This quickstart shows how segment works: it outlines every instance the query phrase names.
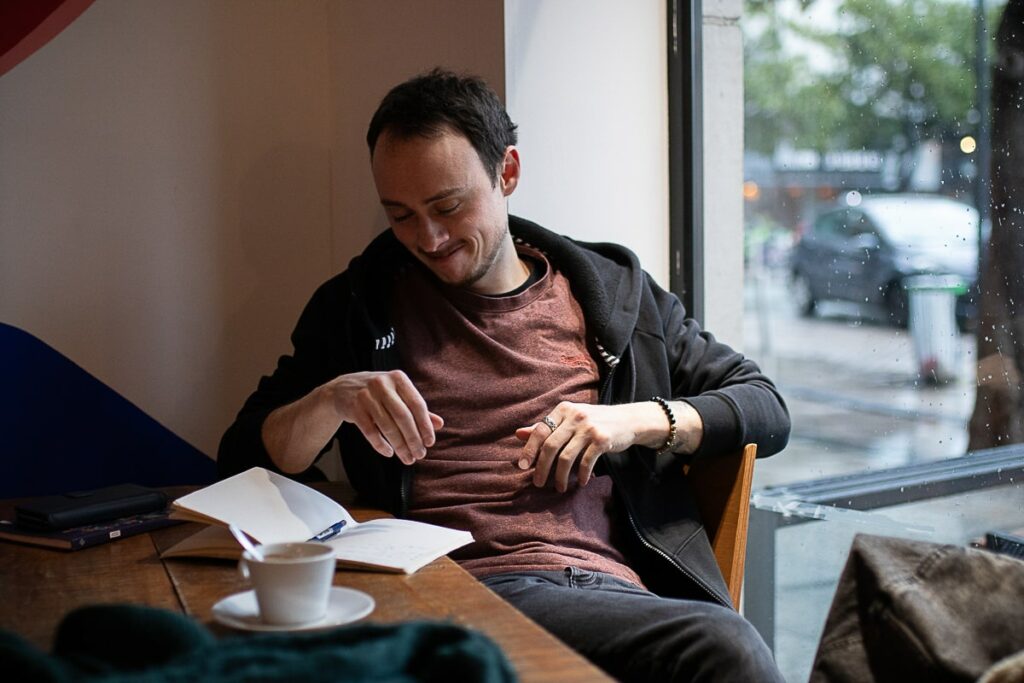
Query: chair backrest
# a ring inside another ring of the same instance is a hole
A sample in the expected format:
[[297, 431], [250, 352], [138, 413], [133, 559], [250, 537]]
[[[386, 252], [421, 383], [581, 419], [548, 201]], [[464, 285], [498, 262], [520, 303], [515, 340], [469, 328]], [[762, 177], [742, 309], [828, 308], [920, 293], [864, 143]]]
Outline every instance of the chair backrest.
[[686, 473], [720, 569], [724, 578], [734, 605], [738, 610], [743, 579], [749, 516], [749, 506], [756, 449], [756, 444], [748, 444], [742, 451], [732, 454], [701, 459], [688, 467]]

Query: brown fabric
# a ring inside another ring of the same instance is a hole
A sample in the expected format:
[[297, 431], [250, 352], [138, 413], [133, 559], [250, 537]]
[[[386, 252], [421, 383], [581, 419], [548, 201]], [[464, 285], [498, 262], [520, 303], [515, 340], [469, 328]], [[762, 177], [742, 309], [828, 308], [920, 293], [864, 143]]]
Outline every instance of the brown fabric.
[[1016, 654], [999, 661], [984, 673], [977, 683], [1020, 683], [1024, 682], [1024, 650]]
[[1024, 562], [978, 549], [858, 534], [854, 541], [825, 624], [810, 676], [810, 683], [903, 683], [908, 681], [973, 682], [999, 661], [1024, 649], [1024, 611], [1019, 600], [1024, 593]]
[[597, 400], [598, 369], [587, 348], [584, 318], [564, 276], [552, 270], [543, 255], [523, 247], [519, 250], [539, 260], [549, 272], [523, 292], [507, 297], [486, 297], [445, 286], [418, 265], [401, 276], [395, 295], [396, 329], [403, 366], [431, 409], [446, 421], [433, 448], [415, 467], [409, 512], [414, 519], [472, 531], [477, 542], [451, 554], [463, 567], [478, 577], [511, 571], [559, 570], [570, 565], [588, 570], [605, 572], [640, 585], [639, 577], [624, 564], [611, 539], [611, 481], [606, 477], [595, 478], [582, 490], [571, 477], [569, 491], [561, 495], [550, 483], [542, 489], [532, 486], [532, 471], [517, 468], [523, 445], [515, 436], [515, 429], [537, 423], [562, 400], [591, 403]]

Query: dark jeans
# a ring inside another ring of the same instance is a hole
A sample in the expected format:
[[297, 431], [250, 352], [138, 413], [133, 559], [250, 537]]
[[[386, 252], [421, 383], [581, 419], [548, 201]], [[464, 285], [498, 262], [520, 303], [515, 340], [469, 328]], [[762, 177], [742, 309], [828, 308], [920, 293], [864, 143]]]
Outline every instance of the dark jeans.
[[483, 583], [549, 631], [613, 676], [624, 681], [699, 681], [765, 683], [783, 680], [765, 643], [751, 625], [732, 609], [708, 602], [663, 598], [616, 577], [570, 567], [562, 571], [507, 573], [485, 578]]

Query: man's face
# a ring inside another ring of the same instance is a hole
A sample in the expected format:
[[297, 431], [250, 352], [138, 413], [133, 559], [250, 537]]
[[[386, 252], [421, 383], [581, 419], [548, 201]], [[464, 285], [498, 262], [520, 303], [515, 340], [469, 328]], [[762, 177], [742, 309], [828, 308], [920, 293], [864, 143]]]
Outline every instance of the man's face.
[[462, 135], [450, 129], [435, 138], [394, 138], [385, 131], [377, 141], [372, 162], [372, 170], [377, 190], [393, 231], [401, 243], [443, 282], [483, 294], [498, 294], [515, 288], [520, 283], [522, 271], [508, 232], [506, 197], [515, 189], [519, 173], [518, 154], [513, 146], [508, 149], [496, 184], [492, 185], [491, 178], [470, 142]]

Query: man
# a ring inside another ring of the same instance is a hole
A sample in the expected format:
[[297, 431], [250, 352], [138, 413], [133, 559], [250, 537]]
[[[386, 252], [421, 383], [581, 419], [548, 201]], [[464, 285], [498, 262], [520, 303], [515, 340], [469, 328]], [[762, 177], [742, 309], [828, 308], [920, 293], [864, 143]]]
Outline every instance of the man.
[[293, 332], [294, 354], [281, 358], [274, 374], [263, 378], [222, 441], [218, 463], [224, 476], [258, 464], [299, 476], [338, 438], [346, 473], [361, 495], [401, 516], [472, 531], [477, 541], [451, 555], [484, 583], [614, 676], [635, 680], [782, 680], [763, 641], [733, 609], [681, 472], [690, 457], [713, 457], [754, 441], [763, 456], [782, 450], [790, 426], [783, 400], [755, 365], [687, 320], [679, 300], [659, 288], [624, 247], [576, 242], [506, 213], [521, 173], [515, 128], [495, 94], [481, 81], [436, 70], [397, 86], [383, 99], [366, 134], [376, 188], [391, 227], [314, 295]]

